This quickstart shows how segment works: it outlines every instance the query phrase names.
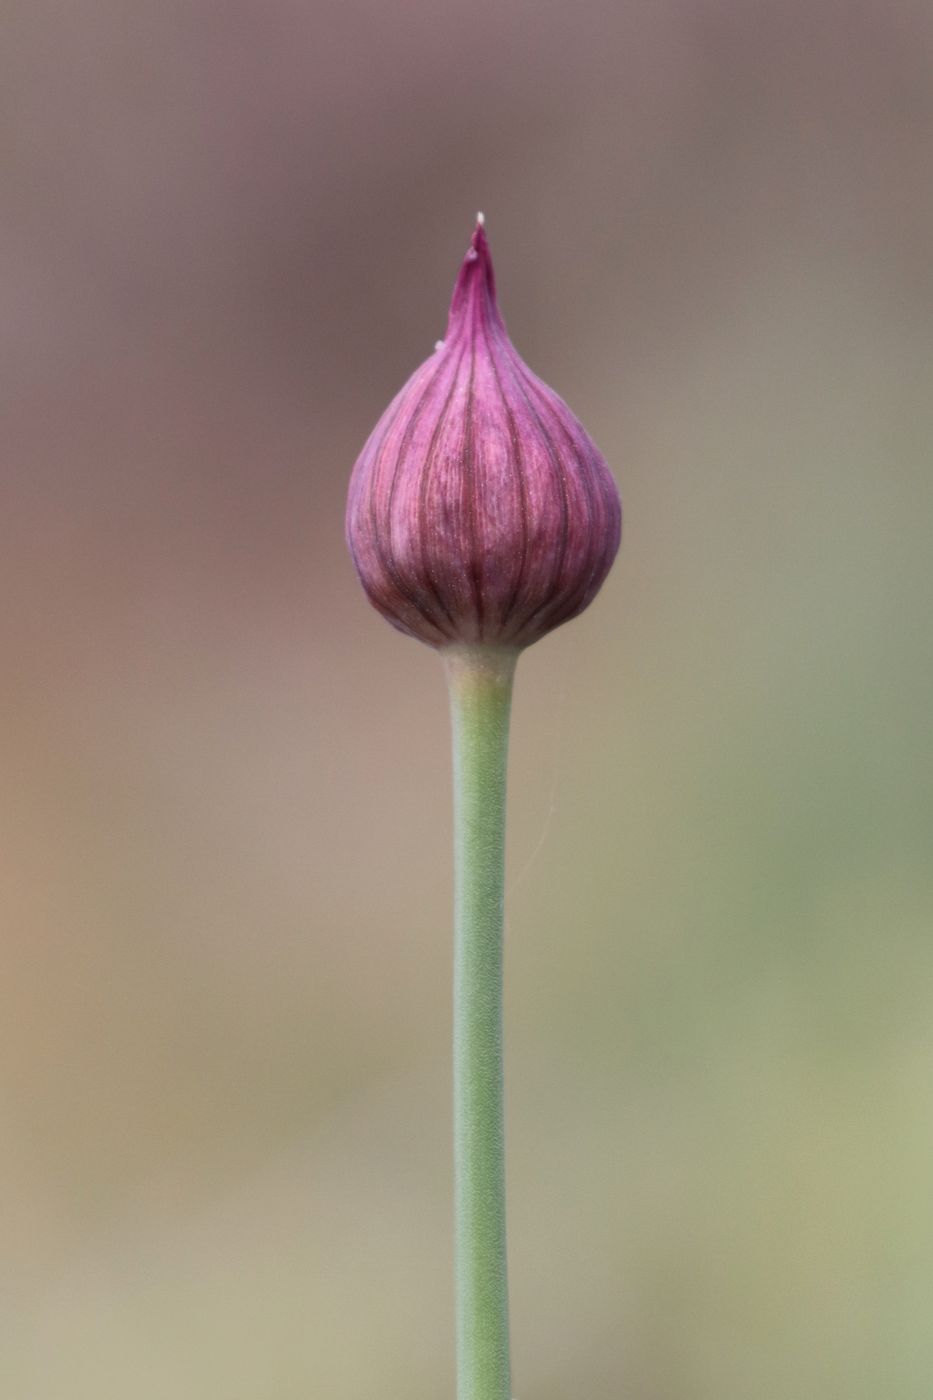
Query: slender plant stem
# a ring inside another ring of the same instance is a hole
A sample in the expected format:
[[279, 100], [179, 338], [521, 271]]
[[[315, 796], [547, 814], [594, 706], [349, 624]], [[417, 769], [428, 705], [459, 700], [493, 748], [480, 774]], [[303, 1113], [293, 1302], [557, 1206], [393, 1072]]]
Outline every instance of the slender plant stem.
[[502, 991], [506, 777], [509, 719], [516, 652], [499, 648], [459, 646], [445, 651], [453, 730], [455, 879], [454, 1029], [454, 1118], [458, 1400], [510, 1400], [510, 1379], [505, 1198], [502, 1038]]

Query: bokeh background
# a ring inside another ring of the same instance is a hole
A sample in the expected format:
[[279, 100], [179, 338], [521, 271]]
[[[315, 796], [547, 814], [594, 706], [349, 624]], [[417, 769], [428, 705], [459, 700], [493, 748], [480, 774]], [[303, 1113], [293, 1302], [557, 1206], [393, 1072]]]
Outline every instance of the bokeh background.
[[514, 718], [507, 979], [510, 1210], [515, 1386], [518, 1400], [928, 1400], [933, 1384], [933, 739], [931, 384], [933, 329], [933, 11], [925, 0], [638, 0], [634, 3], [120, 0], [65, 4], [6, 4], [2, 66], [2, 740], [2, 1391], [11, 1400], [363, 1400], [452, 1396], [448, 733], [442, 672], [431, 652], [394, 634], [365, 604], [342, 545], [342, 508], [351, 462], [388, 399], [443, 332], [448, 295], [478, 207], [486, 212], [506, 319], [519, 350], [581, 416], [617, 474], [627, 511], [623, 555], [595, 606], [521, 661]]

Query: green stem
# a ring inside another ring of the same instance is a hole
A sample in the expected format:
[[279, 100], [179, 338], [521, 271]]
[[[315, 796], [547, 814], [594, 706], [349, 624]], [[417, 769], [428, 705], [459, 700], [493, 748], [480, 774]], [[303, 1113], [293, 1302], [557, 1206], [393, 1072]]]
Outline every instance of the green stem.
[[507, 746], [513, 674], [517, 653], [499, 647], [449, 647], [445, 653], [453, 729], [455, 880], [454, 1035], [454, 1102], [458, 1400], [510, 1400], [510, 1378], [506, 1250], [502, 1041], [502, 954]]

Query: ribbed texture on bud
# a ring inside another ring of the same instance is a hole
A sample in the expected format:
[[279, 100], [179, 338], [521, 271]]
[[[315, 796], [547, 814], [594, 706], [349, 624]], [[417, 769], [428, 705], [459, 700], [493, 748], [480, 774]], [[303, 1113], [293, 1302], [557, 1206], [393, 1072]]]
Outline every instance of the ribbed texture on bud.
[[597, 593], [614, 560], [620, 542], [621, 508], [617, 488], [600, 453], [562, 400], [529, 370], [512, 346], [497, 304], [493, 268], [481, 218], [455, 285], [445, 339], [396, 396], [376, 426], [357, 461], [350, 484], [346, 538], [361, 581], [372, 604], [398, 629], [438, 648], [457, 642], [523, 648], [584, 610]]

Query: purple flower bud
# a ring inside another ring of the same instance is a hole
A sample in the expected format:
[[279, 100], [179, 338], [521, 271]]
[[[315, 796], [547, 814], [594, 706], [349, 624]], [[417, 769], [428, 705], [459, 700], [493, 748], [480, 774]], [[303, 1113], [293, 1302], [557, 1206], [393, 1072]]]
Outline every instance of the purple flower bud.
[[584, 610], [596, 595], [614, 560], [620, 542], [621, 506], [617, 489], [603, 458], [564, 402], [528, 369], [511, 344], [497, 304], [493, 269], [481, 215], [454, 289], [445, 339], [398, 393], [374, 429], [355, 466], [350, 485], [346, 530], [350, 551], [369, 601], [398, 629], [436, 647], [464, 643], [523, 648]]

